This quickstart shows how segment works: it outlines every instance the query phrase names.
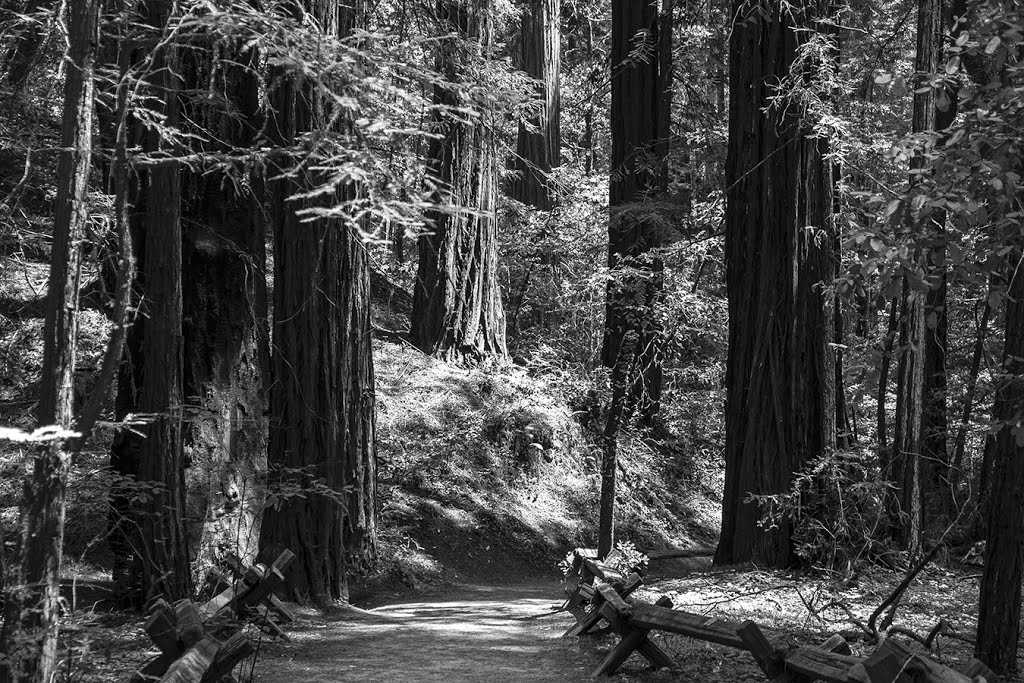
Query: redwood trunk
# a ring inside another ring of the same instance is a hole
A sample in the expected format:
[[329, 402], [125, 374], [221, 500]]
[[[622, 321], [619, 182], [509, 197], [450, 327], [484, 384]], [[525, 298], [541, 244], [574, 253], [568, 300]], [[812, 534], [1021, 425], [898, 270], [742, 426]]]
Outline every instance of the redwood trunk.
[[431, 139], [427, 175], [435, 189], [433, 202], [443, 208], [427, 213], [428, 232], [419, 238], [419, 257], [411, 322], [411, 339], [420, 350], [450, 360], [480, 361], [488, 357], [502, 359], [507, 356], [505, 318], [498, 280], [497, 236], [495, 219], [496, 179], [494, 124], [485, 102], [470, 103], [480, 118], [471, 122], [447, 109], [466, 106], [459, 83], [465, 83], [465, 73], [475, 60], [488, 59], [493, 37], [487, 2], [443, 0], [435, 7], [442, 32], [458, 34], [461, 39], [441, 39], [437, 66], [449, 84], [435, 83], [432, 131], [437, 137]]
[[540, 113], [528, 122], [521, 122], [519, 126], [516, 154], [513, 165], [514, 174], [510, 195], [518, 200], [544, 211], [552, 207], [552, 194], [548, 177], [552, 168], [559, 165], [561, 144], [560, 121], [560, 60], [561, 46], [560, 35], [561, 0], [524, 0], [521, 11], [521, 22], [516, 67], [538, 80], [537, 98], [541, 103]]
[[[268, 557], [287, 547], [298, 556], [286, 586], [289, 596], [302, 602], [319, 604], [348, 599], [348, 574], [367, 569], [376, 559], [375, 512], [375, 429], [374, 384], [369, 307], [369, 263], [357, 226], [347, 219], [321, 218], [302, 223], [296, 211], [319, 206], [314, 200], [288, 201], [290, 197], [319, 186], [327, 180], [325, 174], [306, 169], [294, 176], [270, 182], [274, 244], [274, 315], [269, 459], [278, 483], [301, 489], [290, 494], [286, 489], [270, 490], [276, 499], [264, 518], [260, 544]], [[287, 73], [273, 94], [277, 143], [285, 148], [301, 144], [301, 136], [333, 119], [329, 103], [309, 82]], [[360, 6], [341, 11], [334, 2], [314, 1], [304, 6], [328, 35], [347, 35], [361, 16]], [[339, 189], [335, 198], [340, 201], [355, 197], [360, 188], [349, 184]], [[290, 162], [296, 165], [304, 154], [296, 152]]]
[[[920, 553], [928, 492], [926, 485], [933, 480], [934, 464], [927, 456], [941, 455], [945, 462], [945, 373], [940, 345], [945, 343], [944, 320], [944, 275], [935, 272], [930, 254], [930, 244], [920, 247], [918, 262], [924, 277], [933, 281], [929, 293], [912, 291], [905, 283], [901, 324], [901, 351], [897, 389], [897, 413], [894, 438], [891, 477], [897, 488], [899, 506], [908, 519], [897, 531], [896, 537], [913, 556]], [[917, 45], [915, 72], [924, 75], [937, 73], [942, 43], [942, 0], [920, 0], [918, 7]], [[914, 132], [936, 130], [935, 93], [929, 89], [914, 95], [912, 128]], [[935, 228], [930, 217], [924, 225], [913, 226], [916, 232], [925, 239]], [[911, 164], [920, 169], [925, 162], [918, 157]]]
[[[637, 370], [628, 389], [626, 413], [636, 409], [645, 423], [654, 424], [660, 410], [662, 380], [663, 336], [657, 310], [663, 294], [663, 262], [657, 250], [664, 242], [664, 232], [651, 207], [643, 205], [666, 191], [667, 138], [668, 122], [663, 120], [669, 113], [665, 91], [671, 69], [657, 58], [671, 53], [658, 48], [667, 37], [662, 37], [657, 3], [618, 0], [612, 4], [612, 99], [611, 122], [612, 147], [610, 184], [609, 265], [610, 275], [606, 297], [606, 317], [602, 356], [605, 367], [614, 367], [625, 335], [632, 331], [639, 336], [635, 348]], [[652, 56], [647, 59], [637, 59], [637, 35], [645, 40], [644, 51]]]
[[[200, 584], [209, 570], [231, 552], [249, 563], [255, 562], [259, 538], [259, 525], [265, 494], [269, 360], [266, 278], [265, 234], [259, 202], [252, 192], [236, 184], [216, 167], [185, 175], [184, 286], [185, 392], [198, 407], [185, 427], [190, 465], [187, 473], [190, 517], [194, 521], [189, 535], [196, 548], [192, 576]], [[229, 100], [235, 115], [229, 117], [223, 110], [200, 103], [190, 111], [190, 119], [202, 123], [217, 136], [197, 153], [222, 154], [254, 145], [258, 128], [259, 96], [255, 55], [230, 44], [221, 48], [215, 65], [201, 50], [187, 56], [195, 60], [184, 69], [193, 84], [210, 83], [212, 70], [216, 90]], [[256, 177], [245, 187], [262, 187]], [[245, 169], [233, 169], [244, 178]]]
[[[182, 435], [183, 395], [182, 384], [181, 194], [180, 165], [172, 159], [177, 150], [161, 138], [158, 132], [136, 124], [136, 137], [148, 158], [161, 157], [161, 162], [138, 170], [138, 182], [133, 191], [134, 216], [132, 229], [139, 247], [139, 285], [143, 295], [140, 311], [127, 338], [120, 374], [116, 414], [120, 420], [130, 413], [141, 413], [144, 417], [117, 435], [110, 454], [114, 471], [137, 483], [114, 487], [112, 498], [114, 570], [115, 588], [122, 601], [140, 604], [159, 596], [174, 599], [189, 598], [192, 592], [187, 535], [184, 527], [185, 507], [184, 457]], [[179, 63], [175, 47], [164, 45], [154, 55], [123, 52], [122, 70], [134, 59], [152, 58], [152, 67], [144, 89], [169, 127], [180, 121], [177, 97]], [[146, 21], [159, 32], [165, 31], [175, 4], [166, 0], [149, 4]], [[134, 496], [136, 486], [142, 487], [143, 496]]]
[[[85, 0], [69, 6], [69, 57], [64, 92], [64, 103], [54, 220], [54, 232], [46, 314], [43, 333], [43, 359], [38, 416], [39, 425], [56, 425], [68, 430], [75, 426], [74, 385], [78, 300], [81, 266], [81, 245], [89, 224], [88, 194], [92, 152], [92, 130], [94, 111], [94, 71], [98, 34], [99, 0]], [[27, 680], [50, 682], [57, 672], [60, 605], [60, 573], [62, 561], [67, 478], [72, 455], [69, 441], [54, 441], [36, 451], [31, 479], [26, 482], [23, 507], [24, 532], [21, 583], [30, 588], [20, 599], [20, 619], [29, 643], [20, 676]]]
[[[790, 523], [783, 517], [773, 529], [760, 528], [761, 510], [748, 496], [788, 493], [792, 475], [812, 458], [836, 446], [835, 361], [831, 344], [835, 330], [831, 298], [825, 296], [822, 285], [831, 282], [837, 269], [832, 218], [832, 164], [825, 160], [827, 141], [806, 136], [810, 123], [800, 121], [792, 106], [765, 111], [774, 83], [788, 75], [804, 28], [814, 28], [813, 5], [800, 12], [774, 5], [768, 14], [751, 13], [733, 26], [730, 48], [730, 117], [725, 248], [729, 315], [729, 351], [726, 384], [726, 469], [722, 531], [715, 561], [720, 564], [751, 561], [764, 565], [785, 566], [793, 563]], [[732, 5], [734, 15], [747, 7], [739, 0]]]
[[985, 491], [991, 508], [985, 516], [986, 522], [984, 568], [980, 589], [980, 604], [975, 653], [977, 657], [1002, 676], [1016, 673], [1020, 621], [1021, 583], [1024, 576], [1024, 478], [1024, 420], [1021, 413], [1024, 402], [1024, 274], [1020, 265], [1024, 254], [1019, 236], [1014, 249], [1007, 256], [1009, 279], [1005, 301], [1005, 339], [1002, 366], [993, 409], [993, 419], [999, 430], [991, 441], [990, 471], [987, 477], [988, 487]]

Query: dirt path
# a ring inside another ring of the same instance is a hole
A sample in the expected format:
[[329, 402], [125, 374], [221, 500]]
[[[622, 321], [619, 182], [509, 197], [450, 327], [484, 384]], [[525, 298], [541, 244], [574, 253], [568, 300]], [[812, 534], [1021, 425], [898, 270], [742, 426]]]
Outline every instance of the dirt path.
[[561, 635], [574, 620], [567, 612], [550, 615], [562, 593], [557, 583], [503, 586], [467, 586], [445, 594], [375, 608], [364, 614], [346, 615], [339, 619], [303, 618], [289, 630], [292, 644], [264, 644], [256, 669], [255, 681], [291, 683], [341, 681], [501, 683], [505, 681], [583, 681], [596, 664], [592, 654], [584, 653], [576, 640], [561, 639]]

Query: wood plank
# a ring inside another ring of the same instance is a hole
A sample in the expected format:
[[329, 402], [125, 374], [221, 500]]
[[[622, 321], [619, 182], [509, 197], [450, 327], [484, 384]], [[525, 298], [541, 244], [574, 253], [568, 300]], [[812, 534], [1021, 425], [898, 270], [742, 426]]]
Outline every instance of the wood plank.
[[[663, 668], [675, 669], [674, 661], [655, 643], [649, 637], [649, 631], [643, 630], [644, 635], [635, 649], [645, 657], [654, 669]], [[637, 630], [628, 622], [628, 613], [609, 603], [605, 602], [600, 610], [600, 616], [606, 620], [614, 631], [623, 637]]]
[[613, 587], [607, 584], [602, 584], [596, 587], [597, 593], [605, 603], [610, 604], [613, 608], [622, 613], [628, 614], [630, 610], [630, 606], [628, 605]]
[[984, 679], [985, 683], [1000, 683], [999, 677], [988, 667], [982, 662], [976, 658], [972, 658], [958, 671], [974, 681], [979, 677]]
[[[931, 683], [972, 683], [971, 678], [951, 668], [938, 663], [923, 655], [914, 654], [905, 644], [892, 638], [887, 638], [879, 647], [875, 654], [890, 655], [901, 663], [912, 679], [914, 673], [920, 673]], [[871, 683], [875, 683], [874, 678]]]
[[[834, 634], [815, 648], [823, 651], [845, 655], [852, 656], [852, 651], [849, 645], [843, 637], [839, 634]], [[771, 683], [807, 683], [810, 679], [806, 676], [787, 670], [783, 670], [783, 672], [771, 679]], [[855, 665], [854, 669], [858, 667], [864, 668], [860, 665]], [[783, 659], [783, 667], [785, 667], [785, 662]]]
[[217, 614], [226, 609], [232, 604], [237, 596], [250, 588], [250, 584], [240, 579], [235, 581], [233, 585], [221, 592], [199, 607], [200, 612], [205, 621], [214, 618]]
[[741, 624], [736, 633], [744, 643], [746, 647], [766, 676], [771, 679], [785, 672], [782, 655], [774, 648], [754, 621], [748, 620]]
[[625, 598], [644, 585], [643, 576], [637, 572], [632, 572], [626, 579], [621, 589], [620, 594], [621, 598]]
[[177, 658], [177, 654], [173, 655], [164, 654], [162, 653], [145, 664], [141, 669], [137, 670], [129, 680], [132, 683], [151, 683], [160, 679], [167, 671], [170, 666]]
[[864, 668], [871, 683], [913, 683], [914, 679], [907, 667], [912, 657], [902, 658], [888, 651], [880, 649], [864, 662]]
[[813, 679], [818, 679], [838, 683], [869, 683], [869, 679], [863, 669], [863, 659], [851, 656], [826, 651], [813, 647], [804, 647], [791, 651], [785, 655], [785, 663], [786, 671]]
[[180, 652], [174, 620], [174, 615], [169, 607], [154, 611], [145, 622], [143, 628], [153, 642], [163, 654], [167, 654], [176, 657]]
[[174, 607], [177, 636], [182, 648], [190, 648], [207, 637], [203, 623], [202, 617], [196, 605], [190, 600], [185, 599], [175, 602]]
[[827, 652], [832, 652], [840, 654], [852, 656], [852, 650], [850, 646], [843, 636], [839, 634], [834, 634], [825, 641], [816, 647]]
[[675, 549], [651, 550], [644, 553], [650, 561], [660, 560], [677, 559], [704, 557], [713, 557], [715, 553], [715, 548], [695, 548], [693, 549]]
[[202, 679], [202, 683], [214, 683], [229, 675], [240, 662], [253, 653], [255, 649], [250, 638], [242, 633], [236, 633], [222, 644], [218, 650], [213, 662]]
[[259, 629], [271, 635], [286, 641], [290, 642], [290, 638], [275, 622], [271, 617], [271, 610], [265, 605], [259, 605], [255, 608], [256, 618], [252, 621]]
[[624, 584], [625, 580], [621, 573], [599, 561], [585, 558], [584, 563], [585, 568], [590, 574], [599, 578], [606, 583], [621, 586]]
[[219, 647], [219, 643], [211, 637], [206, 637], [189, 648], [184, 655], [174, 662], [160, 680], [160, 683], [195, 683], [200, 680], [213, 662]]
[[254, 606], [264, 601], [264, 599], [274, 591], [276, 587], [284, 582], [284, 576], [275, 567], [271, 567], [265, 576], [261, 579], [259, 583], [246, 592], [239, 596], [239, 602], [245, 606]]
[[295, 559], [295, 554], [285, 548], [271, 564], [271, 567], [276, 569], [283, 574], [286, 574], [286, 571]]
[[739, 625], [733, 622], [706, 617], [681, 611], [654, 606], [633, 603], [632, 609], [631, 623], [640, 628], [666, 631], [739, 649], [746, 649], [746, 645], [737, 633]]
[[591, 674], [596, 677], [603, 674], [612, 675], [639, 646], [647, 638], [647, 634], [646, 630], [634, 628], [629, 631], [611, 651], [606, 657], [599, 667]]

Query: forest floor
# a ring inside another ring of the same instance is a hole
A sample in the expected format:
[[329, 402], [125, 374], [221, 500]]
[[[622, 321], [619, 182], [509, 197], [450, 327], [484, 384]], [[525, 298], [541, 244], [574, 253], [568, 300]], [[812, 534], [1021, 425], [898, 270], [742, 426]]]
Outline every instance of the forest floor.
[[[606, 630], [593, 637], [565, 639], [560, 636], [575, 620], [561, 608], [562, 586], [548, 579], [532, 579], [528, 583], [464, 585], [410, 599], [389, 600], [372, 609], [323, 612], [304, 610], [289, 632], [292, 641], [264, 643], [251, 677], [256, 681], [453, 681], [478, 682], [591, 680], [590, 674], [618, 639]], [[737, 621], [753, 618], [782, 648], [818, 643], [833, 633], [844, 634], [856, 654], [865, 655], [875, 646], [851, 620], [839, 603], [864, 622], [901, 577], [883, 570], [842, 587], [818, 577], [732, 567], [712, 570], [705, 561], [657, 562], [649, 586], [638, 595], [646, 601], [668, 594], [677, 609]], [[946, 619], [954, 630], [938, 637], [929, 657], [957, 667], [970, 657], [978, 579], [976, 575], [932, 566], [917, 578], [900, 604], [893, 624], [924, 636], [939, 619]], [[613, 680], [645, 682], [672, 681], [764, 681], [762, 673], [746, 652], [658, 633], [652, 636], [677, 663], [676, 670], [650, 671], [638, 654], [629, 659]]]

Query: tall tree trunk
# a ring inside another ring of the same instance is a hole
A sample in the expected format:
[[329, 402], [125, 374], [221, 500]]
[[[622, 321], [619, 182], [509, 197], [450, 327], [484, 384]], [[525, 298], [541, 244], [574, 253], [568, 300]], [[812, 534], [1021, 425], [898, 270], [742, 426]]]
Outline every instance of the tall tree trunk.
[[665, 51], [659, 50], [660, 30], [657, 3], [616, 0], [612, 5], [612, 100], [611, 123], [612, 145], [610, 189], [609, 260], [610, 277], [606, 295], [606, 318], [602, 354], [605, 367], [613, 367], [619, 357], [619, 349], [627, 332], [632, 331], [639, 335], [635, 348], [637, 370], [630, 379], [632, 384], [628, 391], [626, 413], [636, 409], [645, 423], [655, 424], [660, 408], [662, 380], [663, 337], [657, 309], [663, 294], [663, 262], [657, 251], [664, 241], [664, 229], [647, 202], [665, 193], [667, 181], [666, 159], [668, 122], [660, 121], [667, 113], [664, 90], [670, 69], [657, 58]]
[[965, 393], [963, 409], [955, 441], [950, 474], [950, 484], [951, 490], [954, 495], [958, 492], [960, 483], [963, 479], [963, 465], [968, 427], [973, 412], [981, 361], [984, 351], [987, 329], [992, 310], [988, 296], [991, 292], [991, 284], [986, 294], [982, 316], [977, 328]]
[[[753, 12], [733, 26], [730, 47], [730, 101], [725, 252], [729, 311], [729, 350], [726, 383], [726, 471], [721, 538], [714, 562], [721, 564], [751, 561], [764, 565], [785, 566], [793, 563], [791, 525], [783, 518], [773, 530], [760, 528], [761, 510], [747, 496], [783, 494], [790, 490], [792, 474], [814, 457], [836, 446], [835, 363], [831, 342], [835, 331], [832, 302], [820, 286], [833, 280], [837, 266], [834, 244], [832, 163], [826, 160], [827, 140], [806, 135], [813, 122], [801, 121], [793, 106], [766, 109], [775, 83], [789, 75], [804, 29], [816, 28], [815, 5], [784, 9], [776, 3], [767, 13]], [[733, 17], [746, 10], [743, 0], [734, 0]], [[810, 67], [805, 79], [815, 77]]]
[[[81, 268], [81, 246], [89, 221], [87, 197], [91, 167], [94, 102], [94, 71], [98, 37], [99, 0], [84, 0], [71, 4], [68, 17], [69, 59], [64, 91], [64, 102], [54, 219], [54, 232], [46, 314], [43, 333], [43, 360], [38, 417], [39, 425], [56, 425], [67, 430], [74, 427], [74, 375], [77, 338], [77, 315]], [[61, 439], [40, 447], [35, 454], [33, 472], [25, 486], [22, 510], [24, 531], [21, 582], [28, 590], [20, 600], [20, 623], [28, 642], [22, 645], [22, 670], [14, 673], [20, 679], [47, 683], [55, 678], [58, 662], [58, 641], [60, 609], [60, 576], [63, 548], [67, 476], [72, 459], [68, 441]]]
[[515, 66], [539, 81], [537, 96], [541, 103], [539, 115], [528, 122], [520, 122], [513, 168], [516, 173], [512, 180], [510, 195], [517, 200], [543, 210], [548, 210], [553, 206], [548, 176], [552, 168], [559, 165], [561, 143], [560, 120], [560, 67], [561, 37], [560, 32], [561, 0], [522, 0], [520, 34]]
[[975, 650], [976, 656], [1000, 675], [1016, 674], [1020, 620], [1021, 584], [1024, 574], [1024, 474], [1024, 345], [1024, 242], [1018, 234], [1007, 257], [1009, 281], [1005, 299], [1005, 338], [1002, 366], [993, 409], [993, 419], [1000, 430], [993, 436], [987, 494], [991, 505], [986, 515], [984, 570], [981, 582], [979, 616]]
[[432, 131], [438, 136], [431, 140], [427, 173], [435, 188], [434, 203], [441, 208], [426, 215], [430, 232], [419, 237], [419, 256], [411, 321], [411, 339], [420, 350], [450, 360], [479, 361], [489, 357], [503, 359], [507, 356], [505, 318], [499, 285], [496, 224], [494, 217], [496, 197], [496, 168], [494, 130], [486, 104], [479, 102], [470, 105], [480, 117], [471, 122], [449, 110], [466, 106], [461, 90], [473, 61], [490, 59], [492, 32], [489, 1], [483, 0], [440, 0], [435, 7], [442, 33], [455, 33], [460, 39], [442, 39], [439, 44], [438, 69], [449, 83], [435, 83]]
[[[369, 307], [369, 265], [358, 227], [350, 219], [320, 218], [303, 223], [296, 211], [324, 206], [321, 200], [288, 201], [292, 197], [325, 184], [327, 175], [305, 168], [293, 177], [280, 177], [270, 183], [274, 245], [274, 315], [269, 460], [280, 482], [303, 489], [302, 496], [270, 491], [278, 499], [265, 515], [260, 545], [268, 556], [287, 548], [297, 554], [297, 567], [289, 575], [288, 594], [301, 602], [319, 604], [348, 599], [348, 574], [368, 568], [376, 559], [375, 509], [376, 477], [374, 384]], [[306, 153], [300, 147], [303, 134], [329, 124], [334, 114], [329, 101], [314, 85], [293, 74], [285, 74], [272, 94], [278, 145], [295, 150], [290, 163], [297, 165]], [[332, 0], [309, 0], [303, 7], [327, 35], [346, 37], [362, 21], [362, 2], [341, 6]], [[334, 198], [340, 202], [356, 197], [360, 189], [352, 184], [339, 188]], [[342, 126], [350, 125], [341, 114]]]
[[890, 311], [886, 334], [882, 342], [881, 355], [881, 363], [876, 398], [876, 428], [879, 445], [879, 456], [887, 464], [891, 458], [888, 443], [887, 410], [886, 406], [888, 394], [889, 376], [895, 339], [898, 332], [899, 318], [899, 300], [894, 297], [890, 303]]
[[[145, 249], [143, 264], [146, 320], [143, 335], [142, 383], [139, 393], [140, 412], [152, 415], [152, 421], [141, 429], [145, 436], [140, 448], [138, 478], [140, 482], [156, 482], [159, 486], [141, 512], [139, 520], [142, 552], [136, 555], [146, 601], [157, 595], [178, 599], [190, 597], [192, 590], [187, 539], [184, 527], [185, 505], [184, 463], [182, 432], [183, 393], [181, 181], [180, 165], [174, 161], [167, 161], [151, 168], [145, 175], [145, 201], [142, 215]], [[177, 77], [179, 62], [176, 48], [168, 47], [154, 58], [152, 81], [166, 125], [175, 126], [179, 121], [177, 94], [180, 85]], [[175, 8], [173, 0], [149, 3], [149, 24], [165, 32]], [[146, 133], [146, 150], [173, 155], [176, 151], [153, 130]]]
[[[928, 293], [913, 291], [905, 282], [901, 326], [901, 352], [897, 391], [897, 407], [891, 475], [898, 492], [898, 502], [908, 521], [898, 530], [897, 537], [912, 556], [920, 552], [928, 491], [926, 485], [933, 480], [934, 464], [930, 457], [945, 456], [945, 390], [944, 355], [944, 322], [940, 338], [940, 312], [944, 320], [944, 275], [938, 278], [932, 265], [931, 245], [925, 244], [918, 248], [918, 262], [925, 279], [935, 281]], [[942, 42], [942, 0], [920, 0], [918, 6], [917, 45], [915, 71], [922, 78], [938, 71]], [[914, 94], [912, 130], [918, 133], [936, 129], [936, 97], [932, 89]], [[912, 226], [915, 232], [922, 234], [934, 232], [933, 219], [928, 217], [926, 225]], [[912, 166], [919, 169], [925, 165], [925, 159], [913, 159]]]
[[[114, 554], [114, 587], [122, 603], [143, 604], [157, 595], [178, 600], [192, 595], [188, 542], [184, 525], [185, 509], [184, 459], [182, 433], [183, 395], [182, 379], [181, 196], [180, 164], [172, 159], [177, 151], [154, 129], [136, 121], [133, 142], [151, 159], [160, 158], [160, 162], [137, 171], [138, 180], [130, 192], [134, 211], [131, 229], [140, 265], [138, 281], [142, 294], [140, 311], [125, 342], [125, 354], [119, 373], [116, 412], [119, 420], [134, 412], [144, 415], [133, 425], [119, 431], [111, 448], [112, 470], [126, 478], [126, 483], [114, 487], [111, 493], [111, 547]], [[143, 88], [168, 127], [179, 123], [178, 85], [179, 62], [176, 47], [166, 44], [151, 56], [133, 46], [123, 48], [120, 58], [122, 74], [143, 58], [151, 60]], [[175, 4], [170, 0], [149, 3], [144, 14], [147, 24], [161, 34], [166, 33]]]
[[612, 369], [611, 385], [612, 396], [603, 433], [603, 444], [599, 515], [598, 557], [604, 560], [614, 547], [614, 530], [618, 435], [625, 410], [631, 376], [635, 370], [636, 355], [635, 346], [638, 341], [638, 335], [633, 329], [626, 333], [620, 348], [619, 357]]
[[[920, 457], [924, 406], [924, 362], [926, 330], [923, 293], [913, 292], [905, 280], [903, 291], [900, 330], [900, 350], [897, 380], [897, 400], [892, 453], [889, 461], [892, 480], [895, 485], [898, 508], [893, 510], [894, 536], [913, 557], [919, 554], [924, 521], [923, 484], [927, 478], [924, 460]], [[901, 512], [906, 521], [897, 521]]]
[[[255, 561], [259, 538], [259, 521], [265, 494], [269, 360], [266, 277], [265, 233], [259, 201], [248, 188], [262, 187], [257, 177], [244, 184], [245, 168], [223, 171], [215, 167], [185, 175], [184, 279], [183, 288], [185, 375], [185, 394], [199, 403], [186, 426], [186, 443], [190, 454], [187, 474], [190, 516], [194, 521], [189, 536], [196, 550], [192, 576], [200, 584], [210, 567], [219, 563], [231, 552], [249, 562]], [[190, 109], [188, 117], [216, 134], [210, 149], [195, 149], [195, 153], [224, 154], [254, 145], [259, 127], [259, 85], [255, 71], [258, 67], [255, 52], [228, 43], [213, 55], [201, 50], [186, 55], [184, 72], [192, 87], [213, 82], [212, 87], [227, 99], [234, 116], [203, 101]]]

